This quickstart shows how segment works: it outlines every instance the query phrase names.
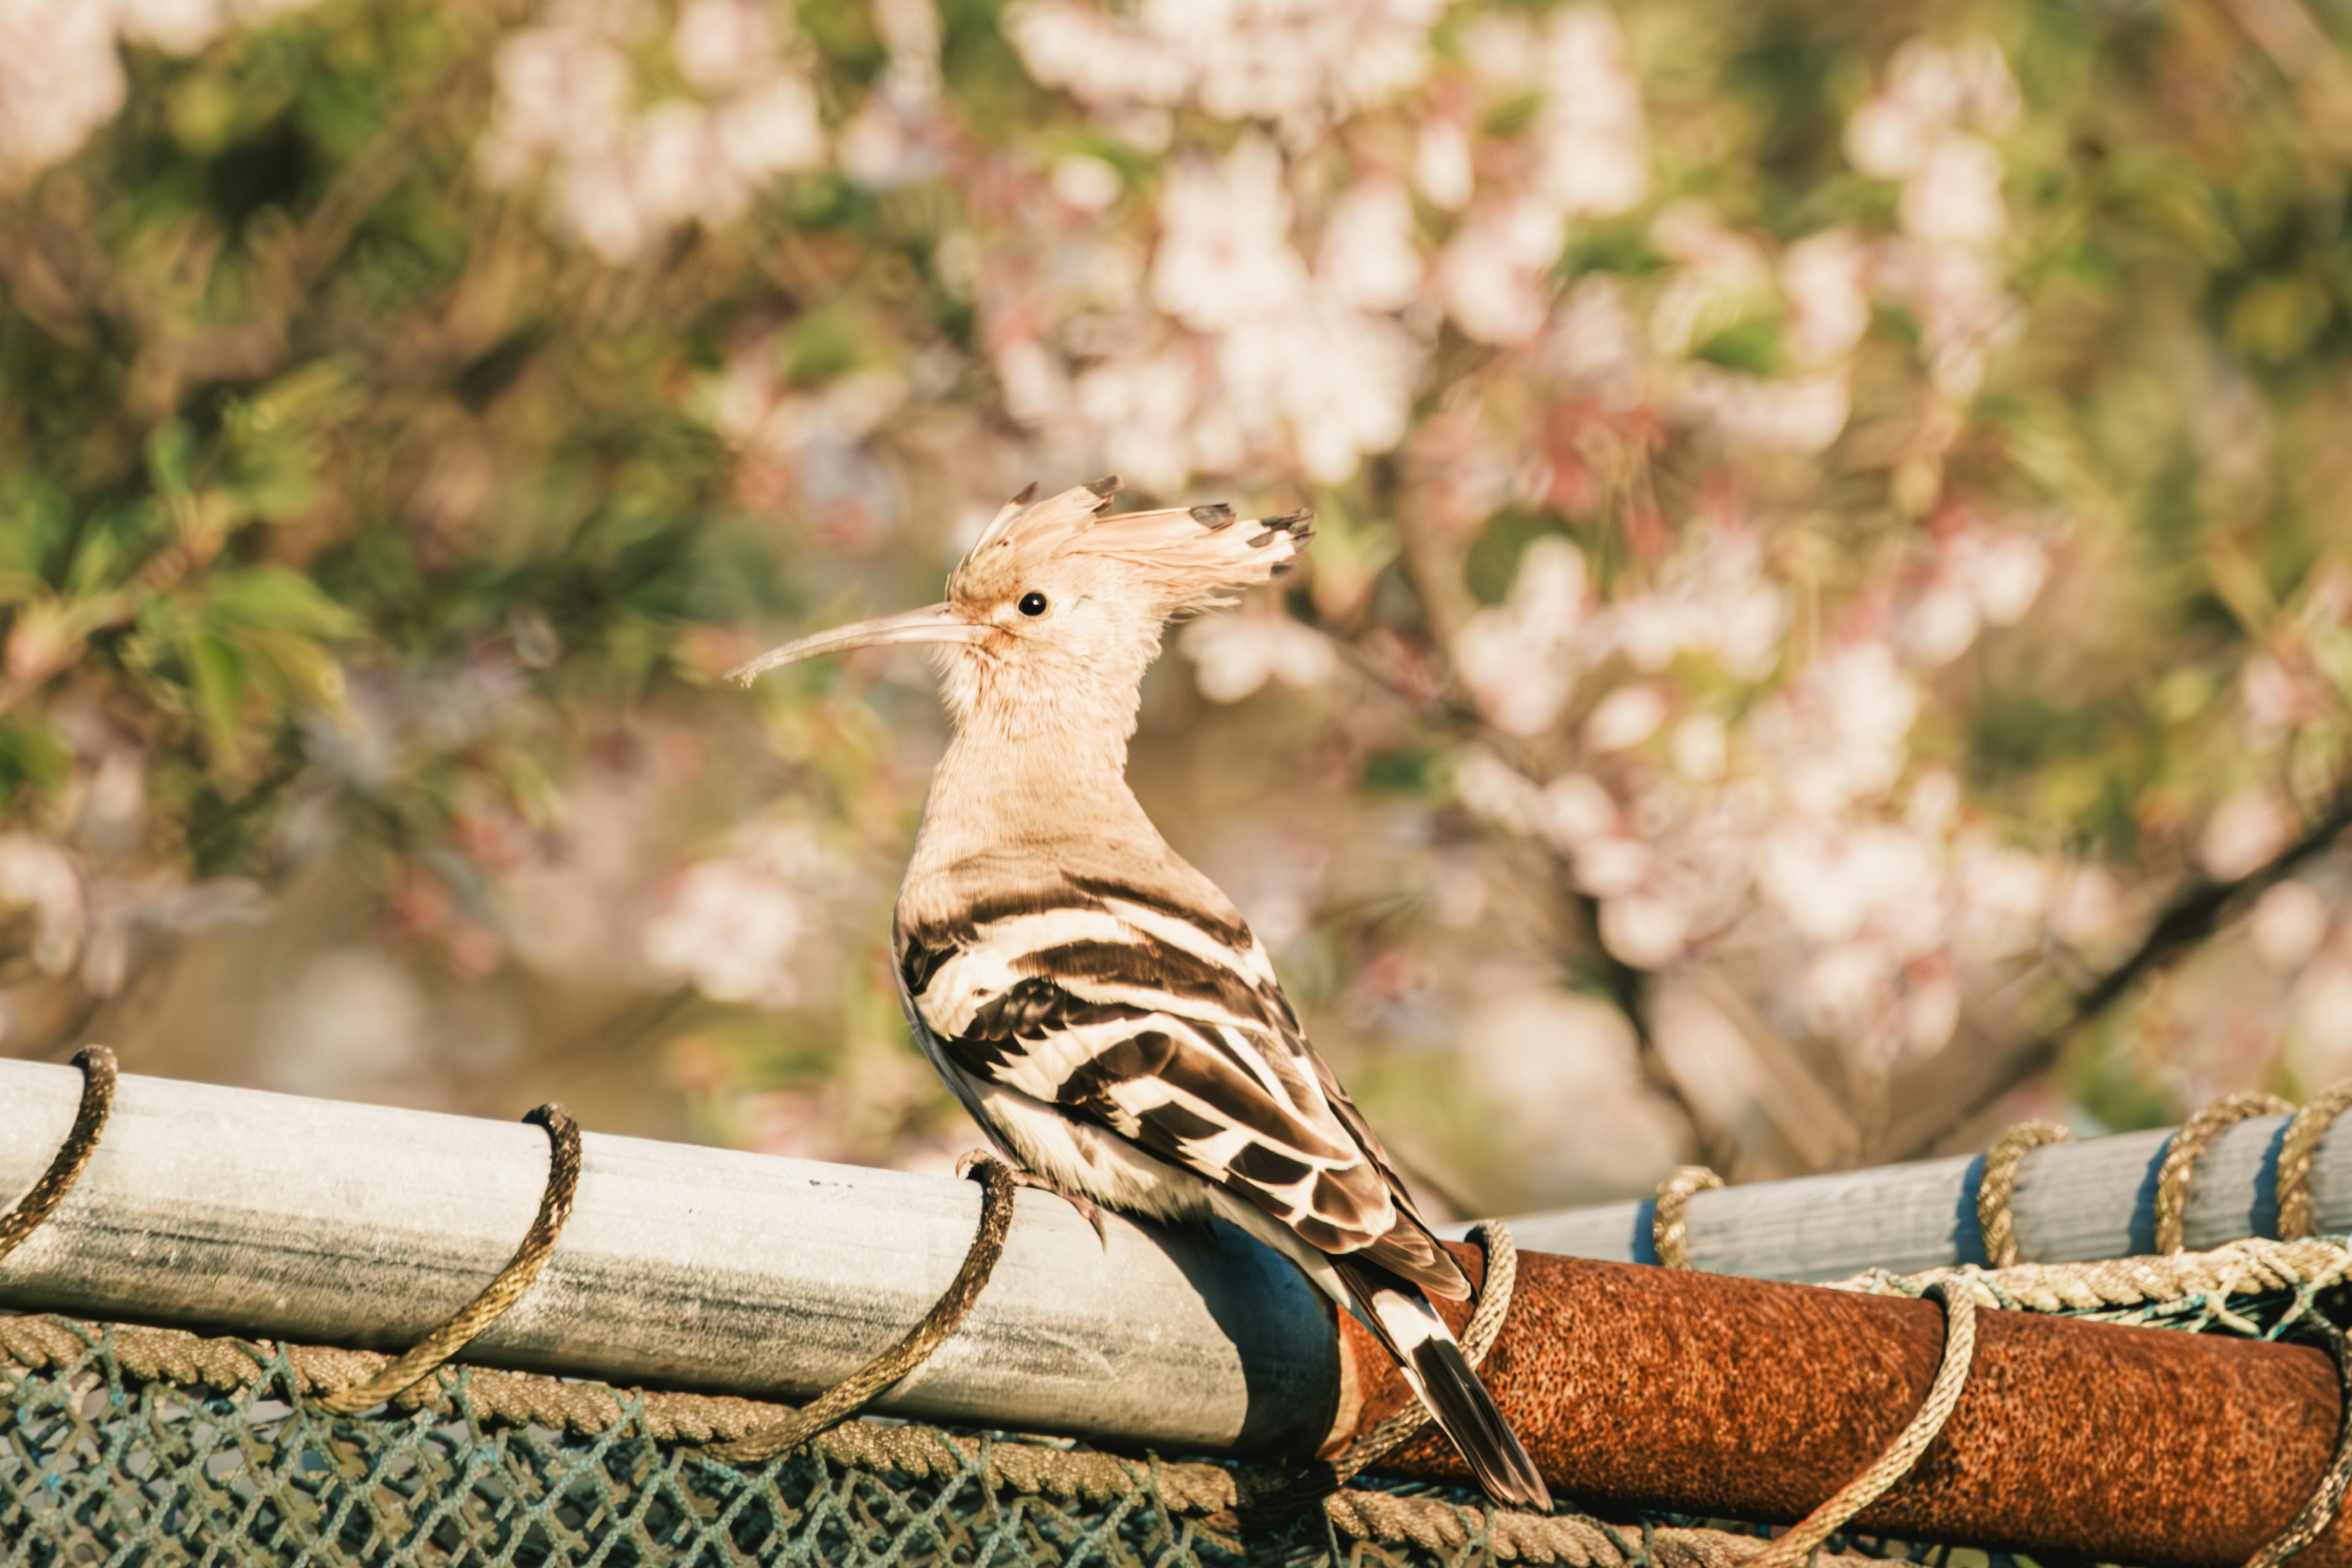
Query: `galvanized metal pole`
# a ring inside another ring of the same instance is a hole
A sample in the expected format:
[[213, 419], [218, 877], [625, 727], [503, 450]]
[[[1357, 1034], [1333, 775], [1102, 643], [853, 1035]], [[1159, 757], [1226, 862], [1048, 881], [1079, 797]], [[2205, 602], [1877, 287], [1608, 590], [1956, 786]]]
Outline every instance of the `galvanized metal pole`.
[[[1796, 1281], [1831, 1280], [1877, 1266], [1905, 1274], [1958, 1263], [1986, 1263], [1975, 1208], [1982, 1156], [1962, 1156], [1704, 1192], [1685, 1210], [1692, 1267], [1710, 1272]], [[2024, 1155], [2011, 1205], [2021, 1261], [2092, 1261], [2153, 1251], [2154, 1195], [2170, 1131], [2159, 1130], [2043, 1146]], [[2226, 1128], [2196, 1162], [2185, 1217], [2187, 1245], [2194, 1250], [2275, 1231], [2274, 1177], [2279, 1143], [2290, 1118], [2264, 1115]], [[1512, 1232], [1522, 1247], [1598, 1259], [1653, 1263], [1652, 1205], [1647, 1200], [1513, 1218]], [[2315, 1227], [2322, 1235], [2352, 1232], [2352, 1116], [2330, 1128], [2318, 1147], [2309, 1178]]]
[[[549, 1142], [536, 1127], [126, 1076], [94, 1159], [61, 1207], [0, 1267], [0, 1305], [392, 1351], [406, 1347], [467, 1301], [502, 1266], [530, 1225], [547, 1173]], [[965, 1258], [980, 1212], [976, 1184], [587, 1133], [575, 1213], [534, 1288], [465, 1354], [484, 1364], [797, 1401], [836, 1383], [923, 1318]], [[1229, 1227], [1153, 1234], [1112, 1219], [1107, 1247], [1066, 1204], [1047, 1194], [1023, 1193], [1003, 1260], [957, 1335], [875, 1406], [908, 1417], [1091, 1435], [1191, 1449], [1302, 1451], [1319, 1441], [1331, 1423], [1340, 1371], [1329, 1308], [1286, 1261]], [[0, 1204], [34, 1181], [70, 1125], [81, 1079], [69, 1067], [0, 1062]]]

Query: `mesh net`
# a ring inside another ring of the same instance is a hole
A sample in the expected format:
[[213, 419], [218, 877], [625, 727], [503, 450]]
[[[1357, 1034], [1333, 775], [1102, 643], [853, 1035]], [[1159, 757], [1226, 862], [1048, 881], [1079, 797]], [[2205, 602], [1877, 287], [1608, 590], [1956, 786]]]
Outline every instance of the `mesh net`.
[[[727, 1464], [698, 1450], [691, 1437], [722, 1436], [737, 1402], [638, 1393], [453, 1367], [407, 1399], [361, 1416], [325, 1414], [314, 1399], [345, 1353], [28, 1316], [0, 1321], [0, 1563], [14, 1564], [986, 1564], [1467, 1563], [1496, 1561], [1730, 1568], [1762, 1542], [1742, 1526], [1658, 1515], [1535, 1518], [1487, 1510], [1475, 1497], [1429, 1487], [1361, 1482], [1333, 1499], [1309, 1498], [1292, 1478], [1217, 1464], [1118, 1458], [1065, 1445], [874, 1421], [852, 1422], [796, 1451], [757, 1465]], [[2316, 1314], [2352, 1266], [2352, 1250], [2328, 1243], [2248, 1243], [2195, 1260], [2140, 1259], [2066, 1275], [1969, 1272], [1987, 1303], [2200, 1331], [2278, 1337]], [[1835, 1554], [1926, 1561], [1943, 1550], [1842, 1537]], [[1924, 1281], [1870, 1275], [1846, 1287], [1915, 1294]]]

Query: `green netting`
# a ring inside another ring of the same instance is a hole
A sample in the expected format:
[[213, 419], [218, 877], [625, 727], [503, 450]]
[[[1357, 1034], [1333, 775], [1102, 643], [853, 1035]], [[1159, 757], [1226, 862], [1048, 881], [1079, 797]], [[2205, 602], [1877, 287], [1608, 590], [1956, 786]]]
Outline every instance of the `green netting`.
[[481, 1420], [459, 1379], [449, 1412], [331, 1416], [289, 1396], [295, 1379], [282, 1354], [261, 1383], [236, 1394], [193, 1391], [128, 1376], [102, 1332], [80, 1365], [24, 1375], [7, 1394], [6, 1449], [0, 1456], [0, 1531], [11, 1564], [97, 1563], [541, 1564], [917, 1563], [1217, 1563], [1242, 1559], [1200, 1523], [1157, 1506], [1146, 1491], [1108, 1505], [1076, 1508], [989, 1488], [984, 1461], [939, 1478], [880, 1473], [841, 1464], [815, 1449], [742, 1468], [646, 1438], [634, 1419], [593, 1437]]
[[1709, 1568], [1728, 1563], [1721, 1533], [1665, 1518], [1548, 1521], [1553, 1539], [1514, 1538], [1475, 1498], [1424, 1485], [1351, 1494], [1408, 1510], [1367, 1527], [1360, 1505], [1353, 1534], [1297, 1497], [1202, 1511], [1199, 1485], [1168, 1487], [1157, 1460], [1122, 1461], [1132, 1489], [1052, 1489], [1052, 1469], [1004, 1464], [1008, 1450], [1064, 1455], [1070, 1450], [976, 1434], [930, 1447], [953, 1459], [910, 1468], [846, 1458], [832, 1439], [760, 1465], [735, 1466], [645, 1435], [642, 1401], [623, 1394], [625, 1418], [593, 1436], [484, 1416], [459, 1371], [432, 1408], [332, 1416], [295, 1394], [300, 1378], [283, 1348], [247, 1342], [264, 1375], [234, 1393], [184, 1386], [127, 1369], [113, 1329], [49, 1320], [83, 1336], [83, 1353], [37, 1370], [14, 1368], [0, 1393], [0, 1548], [8, 1565], [317, 1564], [418, 1565], [1204, 1565], [1290, 1563], [1409, 1565], [1538, 1560], [1611, 1568]]
[[[1269, 1492], [1266, 1473], [1099, 1457], [1037, 1441], [864, 1423], [761, 1465], [730, 1465], [656, 1433], [642, 1395], [597, 1388], [621, 1415], [593, 1433], [522, 1420], [488, 1394], [501, 1374], [451, 1370], [419, 1407], [331, 1416], [304, 1396], [299, 1352], [264, 1342], [185, 1340], [190, 1346], [234, 1344], [257, 1373], [233, 1388], [203, 1387], [195, 1354], [160, 1373], [152, 1331], [3, 1318], [65, 1348], [0, 1370], [0, 1564], [144, 1568], [162, 1564], [482, 1565], [1215, 1565], [1273, 1563], [1424, 1565], [1537, 1561], [1614, 1568], [1727, 1568], [1741, 1553], [1721, 1522], [1654, 1516], [1542, 1521], [1490, 1512], [1476, 1497], [1428, 1487], [1360, 1483], [1347, 1509]], [[2214, 1287], [2069, 1309], [2077, 1315], [2214, 1331], [2277, 1336], [2326, 1310], [2348, 1262], [2339, 1244], [2301, 1244], [2323, 1267], [2271, 1242], [2251, 1266], [2226, 1263]], [[1869, 1557], [2003, 1563], [2007, 1558], [1842, 1538], [1833, 1549]], [[2040, 1298], [2008, 1288], [2021, 1271], [1979, 1279], [1985, 1293], [2029, 1308]], [[1879, 1277], [1857, 1286], [1913, 1293], [1918, 1283]]]

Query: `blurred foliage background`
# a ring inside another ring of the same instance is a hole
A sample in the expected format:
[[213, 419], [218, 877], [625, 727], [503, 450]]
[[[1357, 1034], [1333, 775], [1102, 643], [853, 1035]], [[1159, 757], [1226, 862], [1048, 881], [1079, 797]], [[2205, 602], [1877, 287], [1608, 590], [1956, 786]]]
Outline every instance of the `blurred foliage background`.
[[1309, 569], [1238, 610], [1181, 628], [1149, 687], [1135, 781], [1177, 845], [1237, 896], [1318, 1039], [1436, 1203], [1502, 1212], [1637, 1192], [1694, 1156], [1745, 1178], [1918, 1155], [2031, 1111], [2093, 1129], [2155, 1124], [2237, 1087], [2305, 1088], [2352, 1072], [2346, 735], [2352, 718], [2352, 17], [2287, 0], [1489, 3], [1479, 0], [0, 0], [0, 1049], [50, 1058], [102, 1037], [136, 1070], [504, 1115], [559, 1096], [597, 1127], [854, 1161], [940, 1166], [976, 1138], [906, 1040], [884, 961], [888, 904], [943, 729], [920, 658], [880, 651], [734, 691], [716, 674], [772, 639], [933, 598], [962, 543], [1007, 494], [1122, 472], [1130, 501], [1319, 509]]

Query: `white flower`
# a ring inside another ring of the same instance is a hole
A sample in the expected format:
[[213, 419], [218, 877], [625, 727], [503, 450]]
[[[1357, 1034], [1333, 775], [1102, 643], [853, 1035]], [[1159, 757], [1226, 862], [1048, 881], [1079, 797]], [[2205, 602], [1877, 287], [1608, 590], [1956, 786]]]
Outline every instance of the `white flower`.
[[1843, 430], [1851, 409], [1850, 382], [1844, 370], [1786, 380], [1769, 380], [1705, 363], [1685, 366], [1671, 409], [1678, 421], [1710, 424], [1733, 447], [1809, 456], [1827, 449]]
[[1857, 1041], [1868, 1034], [1880, 1005], [1892, 984], [1895, 966], [1889, 954], [1874, 942], [1843, 942], [1822, 951], [1807, 965], [1802, 981], [1803, 994], [1813, 1026], [1825, 1035]]
[[1116, 203], [1124, 191], [1124, 181], [1117, 168], [1104, 160], [1088, 155], [1072, 153], [1056, 159], [1049, 171], [1049, 182], [1057, 196], [1076, 209], [1087, 213], [1101, 213]]
[[1627, 62], [1623, 37], [1613, 10], [1588, 0], [1553, 13], [1544, 40], [1545, 106], [1534, 132], [1542, 154], [1533, 186], [1538, 194], [1570, 216], [1595, 216], [1622, 213], [1641, 204], [1648, 191], [1647, 143], [1639, 89]]
[[1468, 205], [1474, 193], [1475, 180], [1469, 139], [1463, 127], [1451, 120], [1437, 119], [1424, 122], [1418, 132], [1412, 171], [1413, 187], [1433, 205], [1446, 212], [1458, 212]]
[[184, 56], [198, 52], [217, 37], [228, 22], [221, 0], [115, 0], [120, 26], [125, 39], [151, 43], [169, 53]]
[[1964, 1003], [1958, 978], [1948, 962], [1915, 965], [1903, 989], [1900, 1046], [1906, 1054], [1915, 1058], [1933, 1054], [1949, 1043], [1958, 1029]]
[[1839, 228], [1812, 235], [1790, 247], [1781, 258], [1780, 271], [1782, 290], [1790, 305], [1785, 340], [1792, 362], [1802, 367], [1827, 365], [1843, 358], [1859, 344], [1870, 323], [1871, 307], [1866, 286], [1871, 262], [1871, 249], [1858, 235]]
[[2263, 892], [2247, 921], [2251, 946], [2261, 961], [2275, 971], [2290, 973], [2301, 968], [2318, 949], [2327, 931], [2330, 916], [2325, 900], [2308, 884], [2290, 879], [2273, 885]]
[[1524, 200], [1475, 211], [1445, 247], [1439, 268], [1450, 316], [1469, 338], [1489, 343], [1518, 342], [1533, 337], [1546, 324], [1551, 295], [1549, 270], [1559, 256], [1565, 233], [1558, 209], [1538, 201]]
[[1003, 26], [1033, 77], [1106, 112], [1134, 107], [1172, 108], [1189, 103], [1221, 120], [1269, 119], [1311, 130], [1388, 100], [1422, 80], [1428, 66], [1427, 33], [1444, 8], [1444, 0], [1367, 0], [1352, 5], [1300, 4], [1297, 0], [1145, 0], [1118, 15], [1066, 0], [1028, 0], [1009, 9]]
[[2058, 940], [2078, 947], [2098, 947], [2116, 938], [2123, 931], [2125, 902], [2121, 884], [2112, 872], [2096, 865], [2077, 865], [2063, 873], [2048, 915], [2051, 931]]
[[1900, 199], [1900, 218], [1905, 231], [1926, 243], [1985, 248], [1998, 243], [2007, 229], [2007, 214], [2002, 190], [2006, 169], [2000, 153], [1979, 139], [1952, 133], [1937, 138], [1906, 181]]
[[2244, 786], [2221, 804], [2208, 822], [2199, 846], [2199, 857], [2209, 875], [2225, 882], [2248, 875], [2273, 858], [2286, 847], [2295, 826], [2291, 810], [2276, 791], [2265, 784]]
[[2021, 104], [2017, 86], [1997, 45], [1985, 38], [1954, 48], [1916, 38], [1898, 50], [1878, 91], [1848, 121], [1845, 142], [1848, 156], [1859, 171], [1877, 178], [1903, 178], [1916, 169], [1937, 135], [1958, 125], [1997, 136], [2012, 127]]
[[1675, 901], [1654, 893], [1637, 892], [1603, 900], [1600, 909], [1599, 931], [1603, 945], [1621, 962], [1637, 969], [1658, 969], [1682, 955], [1687, 945], [1691, 923], [1690, 912]]
[[99, 0], [0, 0], [0, 190], [71, 154], [98, 128], [112, 119], [122, 108], [126, 83], [116, 48], [112, 11]]
[[1954, 573], [1965, 584], [1987, 625], [2011, 626], [2022, 619], [2038, 594], [2048, 570], [2048, 553], [2040, 542], [2022, 533], [1970, 530], [1954, 538], [1949, 551]]
[[1415, 237], [1416, 225], [1410, 196], [1402, 185], [1391, 180], [1370, 179], [1353, 185], [1336, 204], [1327, 223], [1318, 252], [1317, 277], [1318, 288], [1366, 310], [1401, 310], [1416, 298], [1426, 268]]
[[1467, 747], [1454, 757], [1450, 775], [1454, 796], [1472, 815], [1516, 832], [1529, 832], [1537, 827], [1545, 811], [1544, 794], [1531, 781], [1486, 748]]
[[2048, 914], [2052, 879], [2047, 865], [2031, 853], [1998, 844], [1980, 833], [1965, 834], [1953, 854], [1954, 910], [1952, 948], [1955, 958], [1971, 966], [1993, 963], [2033, 948]]
[[[1033, 335], [1009, 336], [995, 345], [991, 358], [1007, 413], [1014, 421], [1034, 427], [1060, 416], [1069, 405], [1075, 387], [1057, 357]], [[1171, 488], [1157, 484], [1135, 468], [1122, 465], [1120, 470], [1156, 489]], [[1180, 468], [1174, 480], [1182, 481]]]
[[1613, 830], [1619, 818], [1615, 804], [1603, 786], [1586, 774], [1572, 773], [1559, 775], [1544, 787], [1535, 811], [1535, 828], [1555, 847], [1567, 853]]
[[716, 96], [754, 84], [775, 68], [778, 48], [776, 8], [759, 0], [689, 0], [681, 9], [672, 39], [672, 54], [684, 79], [698, 91]]
[[1693, 714], [1677, 724], [1669, 737], [1669, 750], [1676, 771], [1693, 783], [1710, 783], [1723, 775], [1727, 761], [1727, 737], [1723, 721], [1710, 714]]
[[637, 197], [628, 163], [619, 156], [565, 162], [556, 173], [553, 190], [559, 212], [572, 233], [608, 264], [618, 266], [635, 260], [649, 246], [658, 231]]
[[697, 103], [673, 99], [654, 107], [633, 125], [627, 173], [638, 212], [652, 227], [660, 228], [692, 219], [703, 211], [725, 174], [708, 111]]
[[1573, 655], [1576, 635], [1583, 622], [1588, 577], [1582, 556], [1569, 541], [1549, 536], [1528, 545], [1508, 597], [1503, 605], [1482, 609], [1470, 617], [1455, 638], [1454, 654], [1462, 679], [1490, 720], [1509, 732], [1530, 735], [1549, 727], [1572, 695], [1578, 672]]
[[1873, 639], [1848, 645], [1817, 662], [1801, 679], [1775, 696], [1758, 713], [1759, 736], [1780, 762], [1782, 790], [1790, 801], [1808, 813], [1824, 814], [1865, 798], [1884, 795], [1900, 776], [1905, 760], [1904, 742], [1919, 709], [1919, 693], [1900, 670], [1887, 644]]
[[1629, 836], [1614, 833], [1584, 841], [1575, 848], [1572, 858], [1574, 879], [1580, 889], [1598, 897], [1612, 898], [1628, 894], [1640, 886], [1657, 858], [1651, 847]]
[[725, 103], [716, 111], [715, 123], [718, 144], [729, 165], [749, 182], [761, 182], [778, 174], [817, 167], [824, 161], [826, 144], [813, 89], [797, 76], [781, 76], [756, 89]]
[[[1191, 467], [1185, 431], [1199, 404], [1201, 377], [1192, 355], [1180, 349], [1147, 357], [1108, 359], [1086, 370], [1072, 385], [1071, 394], [1079, 411], [1102, 436], [1105, 466], [1150, 489], [1167, 492], [1181, 486]], [[1014, 403], [1013, 382], [1007, 381], [1008, 405], [1018, 411], [1037, 401], [1032, 394]], [[1000, 357], [1000, 377], [1006, 373]]]
[[1664, 696], [1655, 685], [1644, 683], [1622, 687], [1608, 694], [1597, 704], [1584, 724], [1584, 741], [1589, 749], [1604, 752], [1623, 750], [1645, 742], [1663, 723], [1668, 709]]
[[1171, 171], [1160, 205], [1162, 237], [1151, 271], [1151, 297], [1165, 310], [1196, 331], [1217, 332], [1256, 322], [1289, 309], [1307, 293], [1307, 269], [1286, 238], [1292, 212], [1279, 153], [1262, 137], [1242, 139], [1221, 163], [1192, 161]]
[[1300, 465], [1317, 481], [1333, 485], [1352, 477], [1363, 456], [1387, 451], [1402, 440], [1409, 422], [1412, 394], [1423, 357], [1419, 345], [1392, 320], [1365, 314], [1338, 300], [1318, 296], [1282, 314], [1225, 335], [1218, 346], [1218, 363], [1223, 388], [1244, 425], [1261, 427], [1278, 416], [1291, 424]]
[[1961, 655], [1974, 643], [1981, 625], [1978, 606], [1964, 584], [1940, 574], [1898, 612], [1896, 634], [1906, 653], [1916, 661], [1930, 667], [1940, 666]]
[[1198, 620], [1184, 628], [1178, 640], [1181, 650], [1194, 662], [1196, 682], [1203, 696], [1218, 703], [1234, 703], [1253, 694], [1271, 681], [1303, 690], [1320, 684], [1337, 672], [1339, 659], [1327, 637], [1283, 616], [1234, 614]]
[[476, 153], [483, 174], [492, 184], [512, 184], [531, 174], [551, 154], [560, 153], [574, 165], [592, 161], [619, 146], [633, 73], [625, 58], [607, 42], [570, 27], [548, 26], [519, 31], [501, 43], [493, 59], [495, 98], [490, 126]]
[[1591, 395], [1608, 413], [1624, 413], [1638, 405], [1645, 396], [1649, 381], [1650, 352], [1644, 327], [1630, 304], [1622, 281], [1604, 272], [1580, 279], [1564, 300], [1552, 323], [1544, 350], [1545, 366], [1569, 386]]
[[1546, 52], [1532, 18], [1520, 13], [1490, 10], [1481, 13], [1462, 30], [1461, 51], [1475, 74], [1483, 80], [1507, 92], [1533, 86]]

